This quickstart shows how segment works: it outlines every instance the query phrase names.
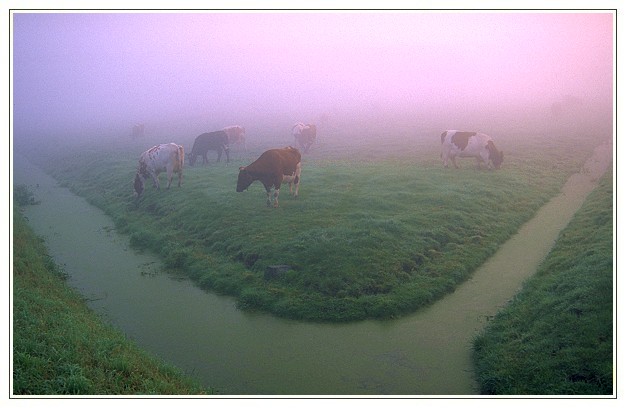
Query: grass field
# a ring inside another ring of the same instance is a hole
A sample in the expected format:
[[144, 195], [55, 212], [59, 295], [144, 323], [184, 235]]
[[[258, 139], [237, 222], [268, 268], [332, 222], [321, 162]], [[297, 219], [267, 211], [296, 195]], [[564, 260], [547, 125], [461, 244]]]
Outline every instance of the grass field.
[[474, 357], [481, 394], [515, 395], [612, 395], [615, 378], [613, 360], [613, 201], [612, 175], [609, 170], [598, 188], [593, 192], [565, 230], [535, 276], [529, 280], [516, 298], [491, 321], [484, 333], [475, 340]]
[[[83, 298], [65, 284], [64, 275], [48, 255], [41, 239], [35, 236], [17, 207], [14, 211], [13, 264], [13, 394], [25, 396], [38, 395], [156, 395], [211, 394], [212, 392], [185, 376], [177, 369], [164, 363], [142, 351], [133, 343], [125, 338], [123, 334], [102, 322], [98, 316], [88, 308]], [[15, 202], [29, 203], [31, 197], [24, 188], [20, 188], [18, 196], [23, 198]]]
[[[391, 318], [415, 311], [451, 291], [463, 281], [550, 198], [555, 194], [570, 174], [577, 171], [598, 141], [583, 133], [562, 138], [519, 131], [498, 139], [498, 145], [506, 154], [501, 171], [476, 171], [473, 159], [460, 160], [462, 169], [443, 169], [440, 161], [438, 135], [420, 140], [397, 139], [386, 142], [364, 142], [353, 145], [321, 141], [304, 159], [300, 197], [294, 200], [283, 187], [278, 210], [265, 207], [265, 190], [257, 182], [245, 193], [235, 193], [238, 166], [252, 162], [264, 149], [289, 144], [269, 141], [253, 145], [250, 151], [235, 153], [235, 162], [185, 168], [184, 187], [156, 191], [149, 185], [144, 197], [136, 202], [131, 187], [139, 154], [153, 143], [124, 149], [98, 147], [66, 148], [36, 158], [43, 168], [71, 189], [112, 216], [119, 231], [130, 235], [133, 246], [160, 254], [170, 272], [188, 275], [204, 289], [235, 296], [241, 309], [265, 311], [281, 317], [319, 321], [348, 321], [372, 318]], [[265, 274], [271, 265], [289, 265], [289, 270], [274, 277]]]

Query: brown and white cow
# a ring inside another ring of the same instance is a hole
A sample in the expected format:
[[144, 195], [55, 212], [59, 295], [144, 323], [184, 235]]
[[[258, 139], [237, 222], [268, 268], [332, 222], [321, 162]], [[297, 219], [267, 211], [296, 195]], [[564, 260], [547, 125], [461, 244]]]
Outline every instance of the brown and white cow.
[[456, 162], [456, 157], [475, 157], [479, 168], [481, 167], [481, 161], [485, 163], [489, 169], [491, 163], [495, 169], [499, 169], [503, 161], [503, 152], [498, 150], [495, 146], [491, 137], [483, 133], [452, 130], [448, 130], [441, 133], [442, 152], [441, 156], [445, 167], [448, 168], [448, 161], [451, 160], [455, 168], [459, 168]]
[[[242, 192], [248, 188], [254, 181], [259, 180], [265, 187], [267, 194], [267, 207], [271, 206], [271, 190], [274, 186], [274, 208], [279, 207], [278, 200], [281, 184], [285, 182], [289, 183], [290, 188], [290, 192], [294, 197], [298, 197], [299, 187], [301, 175], [301, 155], [298, 149], [291, 147], [279, 149], [271, 149], [266, 151], [255, 161], [247, 166], [239, 168], [236, 192]], [[295, 184], [295, 192], [291, 189]]]
[[173, 177], [173, 173], [178, 173], [178, 186], [180, 187], [182, 183], [184, 160], [184, 147], [173, 143], [159, 144], [142, 153], [139, 159], [139, 164], [134, 183], [135, 192], [137, 197], [141, 196], [144, 190], [145, 181], [149, 176], [152, 180], [155, 188], [160, 189], [158, 176], [161, 172], [166, 171], [168, 182], [167, 187], [169, 190]]
[[311, 145], [315, 142], [316, 138], [316, 125], [312, 124], [305, 124], [301, 122], [297, 122], [292, 128], [292, 135], [295, 140], [295, 144], [300, 147], [303, 148], [305, 153], [310, 149]]
[[238, 125], [231, 125], [233, 126], [228, 126], [222, 129], [228, 136], [228, 140], [230, 145], [241, 144], [246, 151], [246, 138], [245, 127]]

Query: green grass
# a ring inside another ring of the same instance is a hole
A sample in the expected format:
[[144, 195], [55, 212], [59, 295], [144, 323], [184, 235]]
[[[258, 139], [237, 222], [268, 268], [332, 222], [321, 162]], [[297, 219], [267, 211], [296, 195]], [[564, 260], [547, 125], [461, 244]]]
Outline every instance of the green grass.
[[474, 356], [481, 394], [516, 395], [612, 395], [614, 382], [613, 351], [613, 203], [612, 175], [610, 170], [564, 231], [534, 277], [530, 279], [512, 302], [493, 319], [485, 331], [474, 342]]
[[47, 254], [41, 239], [35, 236], [17, 207], [14, 211], [13, 259], [13, 395], [156, 395], [209, 394], [213, 392], [202, 387], [179, 371], [142, 351], [133, 343], [125, 338], [123, 334], [102, 322], [98, 316], [87, 307], [85, 301], [65, 284], [63, 273]]
[[[570, 174], [577, 171], [597, 142], [583, 134], [573, 145], [570, 140], [551, 138], [548, 145], [544, 136], [516, 135], [500, 142], [506, 156], [502, 171], [477, 171], [471, 159], [459, 160], [463, 169], [443, 169], [440, 161], [438, 137], [433, 142], [366, 144], [356, 147], [319, 144], [312, 154], [304, 156], [300, 197], [294, 200], [283, 187], [278, 210], [265, 207], [265, 191], [257, 181], [245, 193], [235, 193], [238, 166], [250, 163], [263, 149], [259, 148], [231, 165], [215, 164], [185, 168], [183, 188], [155, 191], [150, 184], [141, 200], [133, 199], [131, 184], [140, 150], [68, 149], [36, 159], [47, 172], [111, 216], [119, 231], [130, 235], [133, 247], [158, 253], [168, 268], [187, 275], [205, 289], [236, 297], [241, 309], [266, 311], [281, 317], [318, 321], [349, 321], [373, 318], [390, 318], [410, 313], [448, 293], [461, 283], [554, 194]], [[290, 271], [271, 279], [264, 278], [268, 265], [290, 265]]]

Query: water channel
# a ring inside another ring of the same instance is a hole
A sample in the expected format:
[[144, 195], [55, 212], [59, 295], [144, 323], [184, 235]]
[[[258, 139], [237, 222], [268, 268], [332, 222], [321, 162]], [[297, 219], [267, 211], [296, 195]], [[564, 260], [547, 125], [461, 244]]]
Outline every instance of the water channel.
[[581, 172], [571, 177], [559, 195], [552, 200], [465, 283], [454, 292], [432, 306], [405, 318], [389, 321], [368, 321], [346, 324], [305, 323], [280, 319], [261, 313], [244, 313], [236, 308], [234, 300], [203, 291], [187, 280], [176, 279], [161, 272], [159, 260], [149, 254], [136, 252], [129, 248], [128, 237], [117, 234], [111, 221], [103, 212], [58, 185], [56, 181], [20, 156], [14, 157], [14, 184], [25, 184], [31, 187], [41, 204], [27, 207], [25, 213], [33, 230], [44, 238], [50, 254], [71, 277], [69, 283], [84, 295], [93, 309], [145, 349], [227, 395], [471, 395], [478, 391], [472, 375], [471, 353], [472, 340], [489, 318], [513, 296], [525, 279], [533, 274], [563, 228], [611, 163], [613, 146], [608, 142], [598, 147]]

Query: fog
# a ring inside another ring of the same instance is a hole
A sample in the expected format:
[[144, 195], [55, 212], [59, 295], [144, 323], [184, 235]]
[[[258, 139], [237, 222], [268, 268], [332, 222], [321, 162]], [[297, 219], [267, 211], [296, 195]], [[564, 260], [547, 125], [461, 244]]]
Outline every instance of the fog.
[[399, 133], [410, 135], [422, 123], [429, 122], [434, 131], [452, 128], [490, 132], [489, 126], [506, 122], [516, 127], [531, 119], [550, 120], [550, 104], [578, 105], [576, 119], [611, 120], [613, 93], [613, 14], [609, 12], [268, 12], [170, 13], [12, 13], [13, 128], [15, 141], [71, 136], [78, 138], [129, 138], [134, 123], [145, 123], [146, 133], [169, 142], [233, 124], [245, 125], [249, 141], [266, 134], [283, 132], [287, 141], [292, 124], [299, 121], [318, 123], [318, 138], [331, 139], [347, 127], [360, 127], [359, 135], [367, 137], [367, 126], [397, 127]]

